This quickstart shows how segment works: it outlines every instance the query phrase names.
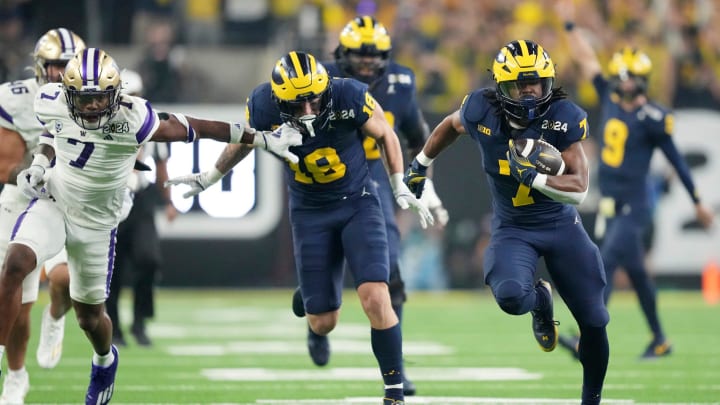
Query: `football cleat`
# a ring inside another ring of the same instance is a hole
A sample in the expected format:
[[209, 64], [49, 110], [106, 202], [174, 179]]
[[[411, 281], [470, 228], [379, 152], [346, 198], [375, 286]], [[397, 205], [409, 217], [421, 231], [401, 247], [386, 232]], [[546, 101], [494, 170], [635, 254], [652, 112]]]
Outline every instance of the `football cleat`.
[[330, 349], [328, 337], [319, 335], [315, 333], [308, 327], [308, 331], [307, 344], [310, 356], [316, 366], [325, 366], [329, 361], [330, 353]]
[[148, 347], [152, 346], [152, 340], [147, 336], [146, 329], [143, 323], [134, 323], [131, 327], [131, 332], [137, 342], [140, 346]]
[[50, 305], [48, 304], [45, 308], [42, 315], [39, 344], [36, 353], [36, 358], [39, 366], [43, 368], [54, 368], [59, 362], [62, 354], [65, 322], [65, 316], [55, 321], [50, 312]]
[[668, 340], [664, 339], [662, 341], [654, 340], [650, 343], [642, 355], [640, 360], [651, 360], [670, 355], [672, 352], [672, 346]]
[[558, 342], [560, 346], [568, 350], [572, 355], [575, 359], [579, 360], [579, 336], [571, 336], [559, 335]]
[[388, 398], [383, 398], [383, 405], [403, 405], [405, 404], [403, 400], [400, 400]]
[[115, 345], [111, 345], [111, 350], [114, 355], [114, 362], [109, 366], [105, 367], [97, 366], [93, 362], [91, 372], [90, 381], [87, 392], [85, 402], [86, 405], [105, 405], [109, 403], [112, 397], [114, 390], [114, 384], [119, 361], [118, 351]]
[[8, 372], [3, 383], [2, 395], [0, 397], [0, 405], [10, 405], [23, 404], [30, 387], [29, 378], [27, 371], [21, 372]]
[[293, 294], [292, 301], [292, 310], [296, 317], [301, 318], [305, 316], [305, 311], [303, 299], [301, 293], [300, 287], [297, 287]]
[[550, 283], [540, 278], [534, 287], [539, 294], [545, 294], [547, 299], [547, 306], [544, 310], [536, 311], [531, 311], [532, 317], [532, 326], [535, 338], [543, 351], [548, 352], [553, 351], [557, 345], [558, 339], [558, 327], [559, 323], [553, 319], [553, 308], [552, 289]]

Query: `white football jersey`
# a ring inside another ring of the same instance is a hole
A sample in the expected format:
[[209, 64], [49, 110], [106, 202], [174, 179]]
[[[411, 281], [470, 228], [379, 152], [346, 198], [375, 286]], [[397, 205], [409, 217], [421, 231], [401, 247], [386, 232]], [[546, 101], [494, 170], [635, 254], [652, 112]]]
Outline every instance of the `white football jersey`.
[[[26, 145], [26, 159], [30, 159], [36, 148], [40, 136], [45, 130], [36, 118], [33, 108], [34, 99], [39, 87], [35, 78], [34, 78], [0, 84], [0, 126], [16, 132], [21, 136]], [[22, 201], [27, 202], [27, 198], [22, 195], [14, 184], [5, 184], [0, 195], [0, 203], [7, 203], [13, 201]]]
[[36, 96], [34, 105], [37, 118], [45, 127], [46, 133], [39, 142], [54, 146], [57, 160], [50, 174], [47, 187], [51, 195], [61, 204], [69, 220], [84, 227], [115, 227], [118, 223], [128, 178], [132, 171], [140, 146], [149, 141], [159, 126], [159, 117], [146, 100], [138, 97], [122, 95], [118, 113], [103, 127], [96, 130], [85, 130], [71, 119], [61, 83], [51, 83], [40, 88]]

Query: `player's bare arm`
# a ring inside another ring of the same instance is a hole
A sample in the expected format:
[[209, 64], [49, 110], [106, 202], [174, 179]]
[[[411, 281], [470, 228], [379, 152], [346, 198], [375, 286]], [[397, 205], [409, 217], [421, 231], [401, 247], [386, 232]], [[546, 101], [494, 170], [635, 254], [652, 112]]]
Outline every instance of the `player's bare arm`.
[[574, 26], [575, 12], [575, 8], [572, 0], [568, 0], [557, 3], [556, 9], [559, 17], [565, 22], [565, 30], [570, 52], [568, 53], [572, 61], [579, 66], [583, 78], [590, 80], [594, 77], [602, 72], [600, 63], [596, 54], [590, 43], [585, 37], [583, 31]]
[[460, 119], [460, 111], [457, 110], [443, 119], [435, 128], [428, 139], [422, 151], [426, 156], [433, 159], [438, 156], [441, 152], [454, 142], [461, 135], [467, 133]]
[[24, 157], [26, 149], [25, 143], [20, 135], [16, 132], [6, 128], [0, 127], [0, 183], [7, 184], [16, 184], [16, 179], [19, 172], [29, 166], [30, 160], [25, 161]]
[[401, 147], [399, 139], [397, 135], [386, 119], [382, 107], [376, 102], [374, 112], [361, 128], [364, 134], [375, 139], [384, 152], [385, 157], [389, 173], [402, 173], [404, 169], [403, 159]]
[[566, 167], [565, 174], [558, 176], [548, 176], [546, 185], [559, 191], [581, 193], [588, 190], [589, 182], [589, 168], [588, 161], [583, 148], [581, 142], [575, 142], [562, 152], [562, 157], [565, 162]]

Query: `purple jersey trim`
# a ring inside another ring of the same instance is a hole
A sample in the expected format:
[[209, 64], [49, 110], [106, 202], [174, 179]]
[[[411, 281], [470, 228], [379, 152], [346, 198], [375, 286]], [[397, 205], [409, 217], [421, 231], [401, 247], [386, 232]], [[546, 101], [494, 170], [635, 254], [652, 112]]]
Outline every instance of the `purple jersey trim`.
[[150, 135], [150, 132], [155, 125], [156, 120], [156, 116], [149, 102], [146, 102], [146, 108], [148, 113], [142, 126], [136, 135], [136, 139], [139, 145]]
[[14, 123], [13, 120], [12, 116], [1, 106], [0, 107], [0, 116], [6, 120], [11, 123]]

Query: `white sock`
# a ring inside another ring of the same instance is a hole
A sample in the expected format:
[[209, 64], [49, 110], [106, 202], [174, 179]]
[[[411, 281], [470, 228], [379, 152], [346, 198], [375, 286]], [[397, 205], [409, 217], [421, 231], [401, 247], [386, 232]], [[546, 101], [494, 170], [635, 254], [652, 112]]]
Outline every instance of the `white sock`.
[[113, 353], [111, 349], [106, 355], [100, 355], [96, 353], [93, 354], [93, 361], [92, 359], [93, 364], [103, 367], [107, 367], [111, 365], [113, 363], [115, 358]]
[[1, 364], [4, 356], [5, 348], [5, 346], [4, 345], [0, 345], [0, 362]]
[[12, 370], [8, 368], [8, 375], [22, 375], [26, 374], [26, 370], [24, 365], [21, 369], [16, 370]]

